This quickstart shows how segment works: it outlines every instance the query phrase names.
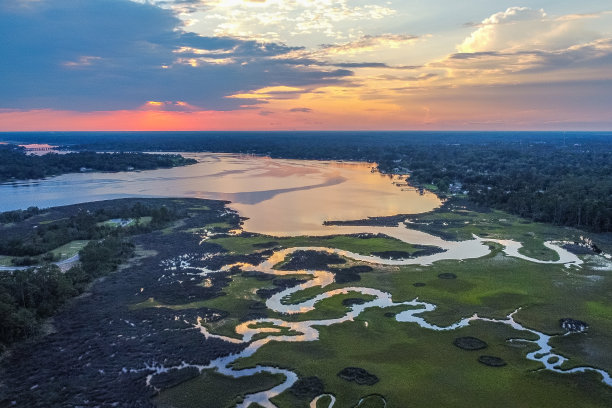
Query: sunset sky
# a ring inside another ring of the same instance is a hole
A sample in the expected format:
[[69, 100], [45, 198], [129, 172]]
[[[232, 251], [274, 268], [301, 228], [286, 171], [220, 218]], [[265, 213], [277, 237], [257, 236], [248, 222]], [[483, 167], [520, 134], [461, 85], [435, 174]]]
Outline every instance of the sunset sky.
[[608, 0], [524, 0], [520, 2], [491, 0], [442, 1], [438, 0], [85, 0], [1, 0], [0, 5], [0, 131], [43, 130], [311, 130], [321, 129], [462, 130], [612, 130], [612, 3]]

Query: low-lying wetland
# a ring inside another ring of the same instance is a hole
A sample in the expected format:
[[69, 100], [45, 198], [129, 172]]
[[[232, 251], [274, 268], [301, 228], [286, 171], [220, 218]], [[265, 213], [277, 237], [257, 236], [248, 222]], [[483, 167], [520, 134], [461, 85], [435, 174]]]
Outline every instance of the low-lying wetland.
[[[606, 406], [612, 399], [612, 350], [610, 297], [612, 282], [608, 271], [595, 269], [589, 254], [566, 250], [553, 242], [579, 242], [573, 231], [525, 222], [497, 211], [482, 213], [452, 206], [410, 218], [406, 225], [435, 235], [412, 235], [398, 217], [386, 226], [368, 227], [364, 224], [334, 228], [334, 235], [319, 237], [277, 237], [241, 232], [239, 216], [216, 201], [183, 199], [174, 204], [189, 209], [179, 223], [164, 231], [145, 232], [132, 238], [135, 245], [150, 255], [94, 284], [89, 295], [75, 300], [54, 318], [55, 332], [13, 349], [2, 361], [0, 401], [40, 407], [63, 403], [86, 406], [109, 404], [186, 408], [202, 406], [221, 407], [399, 407], [409, 401], [415, 406], [487, 406], [492, 400], [502, 407]], [[411, 241], [411, 237], [427, 237], [427, 243]], [[460, 253], [468, 244], [473, 252]], [[577, 322], [589, 322], [581, 330]]]

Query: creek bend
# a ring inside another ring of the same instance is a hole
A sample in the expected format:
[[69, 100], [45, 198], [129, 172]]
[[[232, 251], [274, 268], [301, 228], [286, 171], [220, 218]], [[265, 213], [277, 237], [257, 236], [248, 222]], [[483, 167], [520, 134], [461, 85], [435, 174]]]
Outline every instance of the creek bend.
[[[440, 238], [408, 229], [402, 225], [396, 227], [337, 227], [354, 233], [356, 228], [363, 233], [383, 233], [410, 243], [425, 241], [443, 248], [445, 252], [418, 258], [391, 260], [373, 256], [364, 256], [343, 250], [314, 247], [296, 247], [276, 251], [265, 261], [257, 266], [246, 263], [227, 265], [217, 271], [202, 269], [200, 275], [205, 276], [238, 267], [245, 271], [255, 271], [277, 276], [298, 274], [311, 276], [310, 280], [285, 289], [269, 298], [264, 305], [271, 311], [288, 314], [301, 314], [314, 310], [319, 302], [337, 295], [355, 293], [371, 296], [375, 298], [362, 304], [353, 304], [345, 315], [338, 318], [293, 322], [270, 318], [257, 319], [241, 323], [235, 330], [240, 339], [216, 335], [209, 332], [200, 319], [196, 326], [205, 337], [215, 337], [226, 341], [246, 343], [247, 347], [241, 352], [216, 359], [206, 366], [190, 366], [187, 362], [180, 367], [156, 367], [150, 377], [173, 368], [197, 367], [200, 371], [211, 369], [225, 375], [237, 378], [264, 372], [285, 375], [284, 382], [268, 390], [247, 395], [237, 407], [246, 408], [253, 402], [267, 408], [275, 408], [270, 399], [287, 390], [298, 380], [298, 376], [291, 370], [268, 366], [260, 366], [244, 369], [235, 369], [231, 366], [239, 359], [252, 356], [259, 348], [271, 342], [303, 342], [316, 341], [320, 338], [316, 326], [329, 326], [352, 321], [368, 308], [385, 308], [406, 306], [407, 310], [399, 312], [394, 318], [400, 324], [416, 324], [425, 330], [450, 331], [465, 327], [476, 321], [505, 325], [517, 331], [517, 337], [509, 341], [528, 343], [537, 346], [537, 350], [526, 354], [527, 359], [541, 363], [543, 369], [563, 374], [591, 371], [598, 373], [603, 383], [612, 387], [612, 379], [608, 372], [591, 367], [578, 367], [565, 370], [561, 367], [568, 359], [554, 352], [549, 340], [554, 337], [524, 326], [513, 318], [520, 308], [503, 319], [494, 319], [474, 314], [447, 326], [439, 326], [429, 323], [423, 314], [436, 310], [436, 305], [417, 298], [406, 302], [394, 302], [390, 294], [376, 289], [356, 286], [327, 291], [300, 303], [287, 303], [286, 298], [300, 291], [315, 287], [325, 288], [335, 280], [332, 273], [320, 270], [282, 271], [273, 267], [296, 251], [309, 250], [323, 251], [358, 261], [367, 262], [373, 265], [403, 265], [416, 264], [426, 266], [443, 259], [454, 259], [459, 260], [486, 256], [491, 251], [484, 242], [495, 242], [503, 246], [506, 256], [519, 258], [531, 262], [556, 264], [579, 268], [582, 262], [579, 258], [552, 242], [547, 242], [546, 247], [558, 253], [559, 261], [543, 261], [523, 255], [518, 252], [521, 244], [515, 241], [485, 239], [474, 236], [473, 240], [458, 242], [445, 241]], [[190, 267], [189, 263], [180, 257], [165, 263], [167, 270]], [[530, 340], [520, 337], [522, 331], [535, 336], [537, 340]], [[280, 334], [285, 329], [296, 335]], [[328, 407], [333, 406], [337, 400], [333, 397]], [[315, 405], [320, 396], [312, 401], [311, 406]]]

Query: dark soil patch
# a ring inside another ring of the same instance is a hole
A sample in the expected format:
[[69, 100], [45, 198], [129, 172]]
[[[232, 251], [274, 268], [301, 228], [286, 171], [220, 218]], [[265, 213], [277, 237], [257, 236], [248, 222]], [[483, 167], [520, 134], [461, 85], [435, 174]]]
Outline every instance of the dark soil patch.
[[478, 361], [481, 363], [490, 367], [502, 367], [507, 365], [507, 363], [502, 359], [498, 357], [485, 355], [481, 355], [483, 356], [479, 356]]
[[324, 384], [321, 379], [315, 376], [310, 377], [302, 378], [297, 381], [288, 390], [297, 397], [301, 399], [305, 399], [309, 401], [320, 395], [324, 393]]
[[483, 349], [487, 347], [487, 343], [477, 338], [467, 336], [469, 337], [460, 337], [455, 339], [453, 343], [456, 347], [466, 350], [470, 351]]
[[438, 278], [448, 280], [452, 280], [457, 278], [457, 275], [453, 273], [443, 273], [438, 275]]
[[345, 306], [349, 307], [355, 305], [359, 305], [363, 304], [367, 302], [365, 299], [359, 298], [348, 298], [343, 300], [342, 299], [342, 304]]
[[341, 378], [347, 381], [354, 382], [360, 385], [372, 385], [376, 384], [379, 380], [377, 376], [368, 372], [365, 369], [356, 367], [347, 367], [340, 371], [337, 375]]

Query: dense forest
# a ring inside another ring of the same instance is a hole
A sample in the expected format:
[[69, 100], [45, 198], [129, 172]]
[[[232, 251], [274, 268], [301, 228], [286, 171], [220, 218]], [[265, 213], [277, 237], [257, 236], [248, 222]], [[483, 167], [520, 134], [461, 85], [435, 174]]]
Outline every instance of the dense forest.
[[194, 159], [187, 159], [179, 155], [146, 154], [142, 153], [125, 153], [103, 154], [92, 152], [77, 152], [62, 154], [51, 153], [40, 156], [34, 155], [27, 155], [24, 148], [13, 145], [0, 145], [0, 181], [6, 181], [14, 179], [37, 179], [59, 174], [84, 171], [104, 171], [113, 172], [131, 170], [148, 170], [160, 168], [168, 168], [196, 163]]
[[20, 138], [27, 142], [41, 142], [68, 145], [73, 149], [113, 151], [205, 151], [259, 154], [282, 158], [340, 160], [354, 160], [376, 162], [380, 171], [411, 174], [411, 182], [434, 190], [440, 194], [464, 194], [474, 202], [510, 212], [532, 220], [582, 228], [597, 232], [612, 232], [612, 132], [356, 132], [138, 132], [119, 133], [59, 133], [8, 134], [4, 137]]

